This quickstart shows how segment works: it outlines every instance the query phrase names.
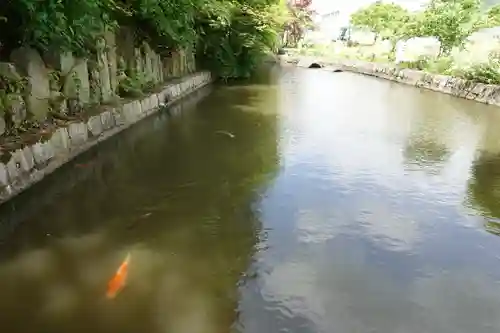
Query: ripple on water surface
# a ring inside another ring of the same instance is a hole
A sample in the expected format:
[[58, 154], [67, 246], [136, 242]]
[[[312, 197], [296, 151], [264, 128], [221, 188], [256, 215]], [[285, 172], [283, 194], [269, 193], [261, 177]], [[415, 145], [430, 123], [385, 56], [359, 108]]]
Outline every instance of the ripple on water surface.
[[[495, 108], [381, 80], [347, 73], [285, 68], [274, 69], [252, 82], [205, 90], [169, 112], [146, 120], [77, 160], [87, 168], [68, 166], [36, 188], [2, 208], [3, 243], [0, 254], [0, 326], [10, 333], [51, 332], [90, 332], [248, 333], [283, 332], [479, 333], [500, 331], [500, 189], [500, 113]], [[127, 253], [131, 253], [129, 276], [124, 290], [111, 302], [104, 297], [107, 282]]]

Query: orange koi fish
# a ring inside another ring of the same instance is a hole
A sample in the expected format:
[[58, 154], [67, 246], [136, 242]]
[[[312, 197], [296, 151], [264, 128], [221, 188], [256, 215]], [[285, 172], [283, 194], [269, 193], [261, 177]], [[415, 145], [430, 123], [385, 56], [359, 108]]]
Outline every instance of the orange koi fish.
[[108, 286], [106, 295], [108, 299], [114, 298], [123, 288], [125, 286], [128, 274], [128, 268], [130, 260], [130, 253], [128, 253], [125, 259], [121, 264], [115, 274], [108, 283]]

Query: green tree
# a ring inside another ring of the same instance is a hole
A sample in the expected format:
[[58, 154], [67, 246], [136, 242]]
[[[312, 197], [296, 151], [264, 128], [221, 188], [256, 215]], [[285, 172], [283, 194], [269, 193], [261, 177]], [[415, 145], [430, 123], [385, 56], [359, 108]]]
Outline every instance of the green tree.
[[216, 4], [208, 6], [204, 3], [200, 9], [201, 14], [197, 21], [198, 37], [197, 44], [199, 57], [203, 66], [211, 69], [224, 78], [231, 78], [248, 77], [259, 66], [263, 55], [277, 48], [282, 30], [286, 19], [286, 12], [285, 3], [279, 0], [250, 0], [242, 1], [220, 0]]
[[43, 0], [9, 0], [0, 9], [0, 25], [0, 29], [4, 32], [0, 37], [0, 56], [7, 57], [11, 50], [21, 45], [34, 47], [43, 52], [50, 50], [71, 51], [78, 55], [90, 56], [98, 39], [106, 29], [122, 26], [129, 28], [133, 31], [138, 43], [145, 40], [159, 52], [164, 54], [181, 49], [196, 49], [198, 59], [204, 67], [212, 70], [222, 77], [240, 77], [249, 75], [260, 61], [261, 56], [275, 47], [283, 28], [286, 9], [284, 0]]
[[484, 17], [482, 27], [493, 27], [500, 26], [500, 4], [498, 4], [488, 9], [485, 16]]
[[385, 3], [381, 1], [378, 1], [360, 9], [351, 15], [351, 22], [352, 26], [365, 29], [368, 29], [375, 33], [380, 37], [393, 39], [398, 37], [402, 34], [405, 24], [407, 24], [410, 19], [410, 15], [408, 11], [399, 5], [392, 3]]
[[312, 11], [305, 7], [293, 5], [289, 3], [287, 7], [288, 11], [288, 14], [284, 29], [283, 42], [285, 46], [294, 47], [298, 44], [303, 37], [306, 30], [313, 28], [312, 15]]
[[409, 23], [406, 28], [404, 33], [406, 37], [420, 37], [430, 36], [437, 37], [441, 43], [441, 51], [446, 52], [450, 51], [452, 47], [461, 45], [470, 34], [481, 27], [482, 15], [480, 9], [480, 0], [432, 0], [423, 12], [416, 14]]

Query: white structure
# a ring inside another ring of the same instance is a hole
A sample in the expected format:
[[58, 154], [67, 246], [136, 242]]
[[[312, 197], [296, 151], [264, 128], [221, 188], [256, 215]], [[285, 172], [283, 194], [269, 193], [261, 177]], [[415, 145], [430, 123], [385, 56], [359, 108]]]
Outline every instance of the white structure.
[[327, 13], [318, 15], [318, 21], [317, 23], [318, 29], [324, 37], [326, 41], [327, 38], [330, 42], [338, 36], [339, 31], [340, 27], [338, 18], [340, 13], [338, 10]]
[[490, 60], [490, 56], [494, 53], [500, 53], [500, 27], [495, 27], [491, 28], [485, 28], [471, 34], [467, 39], [464, 50], [458, 50], [453, 54], [455, 62], [462, 64], [470, 64], [485, 63]]
[[405, 62], [411, 62], [419, 60], [420, 57], [436, 58], [439, 54], [441, 45], [440, 41], [435, 37], [414, 37], [416, 38], [411, 38], [406, 41], [402, 40], [398, 41], [396, 45], [396, 63]]
[[351, 39], [352, 41], [360, 44], [361, 45], [373, 45], [375, 42], [376, 38], [376, 34], [368, 30], [356, 29], [352, 29], [351, 35]]
[[348, 21], [348, 17], [347, 19], [342, 16], [342, 12], [339, 10], [330, 10], [330, 11], [319, 13], [318, 11], [313, 17], [313, 21], [317, 29], [315, 36], [321, 36], [320, 39], [325, 43], [330, 43], [335, 40], [339, 37], [341, 27], [347, 25]]

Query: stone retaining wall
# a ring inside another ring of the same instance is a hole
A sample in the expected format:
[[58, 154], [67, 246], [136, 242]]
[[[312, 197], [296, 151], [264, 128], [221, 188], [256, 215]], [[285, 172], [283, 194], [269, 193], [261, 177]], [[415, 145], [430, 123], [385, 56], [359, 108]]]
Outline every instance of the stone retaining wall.
[[70, 52], [59, 51], [55, 49], [43, 52], [24, 46], [10, 51], [10, 62], [0, 62], [0, 138], [16, 133], [18, 129], [29, 128], [33, 122], [40, 124], [47, 122], [53, 114], [67, 116], [78, 114], [95, 104], [110, 103], [121, 97], [138, 96], [137, 91], [147, 91], [149, 87], [161, 85], [171, 79], [194, 73], [196, 69], [194, 49], [181, 49], [160, 55], [147, 42], [138, 40], [133, 31], [123, 26], [118, 29], [108, 29], [92, 49], [87, 58], [80, 58]]
[[443, 75], [432, 74], [421, 71], [408, 69], [400, 69], [396, 68], [392, 65], [359, 61], [346, 61], [331, 64], [319, 61], [319, 63], [328, 67], [330, 66], [344, 70], [382, 78], [406, 84], [456, 96], [462, 98], [473, 100], [483, 103], [500, 106], [500, 85], [483, 84]]
[[99, 114], [89, 117], [86, 122], [73, 122], [66, 126], [57, 129], [46, 139], [13, 151], [7, 161], [0, 162], [0, 203], [4, 202], [36, 183], [52, 172], [78, 155], [100, 142], [119, 132], [142, 119], [158, 111], [161, 106], [165, 106], [202, 87], [211, 82], [211, 75], [207, 71], [187, 76], [165, 86], [160, 92], [152, 94], [142, 99], [129, 101], [117, 107], [109, 107]]

